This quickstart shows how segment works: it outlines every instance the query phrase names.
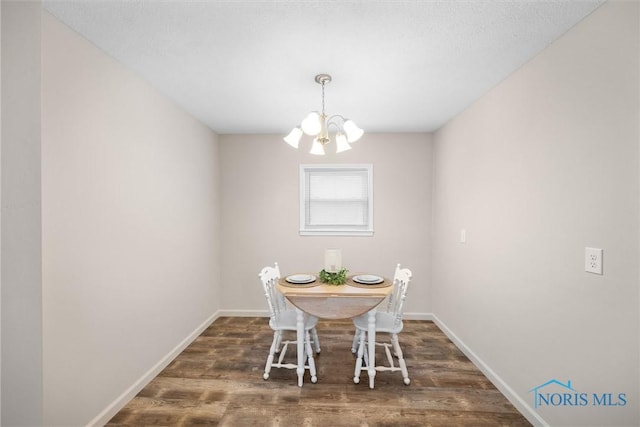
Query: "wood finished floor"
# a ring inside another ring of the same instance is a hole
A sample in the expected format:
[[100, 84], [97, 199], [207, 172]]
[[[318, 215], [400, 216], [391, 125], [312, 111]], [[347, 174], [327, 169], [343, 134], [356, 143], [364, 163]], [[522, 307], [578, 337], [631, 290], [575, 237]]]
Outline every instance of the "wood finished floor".
[[[262, 380], [264, 366], [273, 334], [266, 318], [223, 317], [218, 319], [118, 413], [109, 421], [108, 426], [183, 426], [187, 425], [232, 426], [378, 427], [445, 426], [527, 426], [531, 425], [490, 382], [431, 321], [406, 321], [400, 340], [408, 367], [411, 385], [404, 385], [400, 373], [377, 372], [374, 390], [368, 388], [368, 376], [364, 372], [358, 385], [353, 383], [354, 357], [350, 351], [353, 329], [351, 321], [319, 321], [318, 330], [322, 351], [315, 359], [318, 372], [318, 383], [312, 384], [307, 370], [304, 387], [298, 388], [295, 370], [273, 369], [269, 380]], [[295, 363], [295, 348], [286, 357]]]

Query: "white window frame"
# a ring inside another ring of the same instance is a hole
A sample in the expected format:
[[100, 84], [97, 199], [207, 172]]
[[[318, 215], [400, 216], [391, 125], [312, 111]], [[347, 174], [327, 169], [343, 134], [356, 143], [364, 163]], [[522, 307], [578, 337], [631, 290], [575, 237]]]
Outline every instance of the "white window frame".
[[[299, 235], [305, 235], [353, 236], [373, 236], [374, 232], [373, 225], [373, 164], [300, 164], [300, 191], [299, 195], [300, 199], [300, 224]], [[367, 217], [364, 225], [311, 225], [307, 224], [307, 210], [310, 206], [307, 202], [307, 178], [309, 172], [317, 171], [329, 171], [354, 171], [365, 172], [367, 176]]]

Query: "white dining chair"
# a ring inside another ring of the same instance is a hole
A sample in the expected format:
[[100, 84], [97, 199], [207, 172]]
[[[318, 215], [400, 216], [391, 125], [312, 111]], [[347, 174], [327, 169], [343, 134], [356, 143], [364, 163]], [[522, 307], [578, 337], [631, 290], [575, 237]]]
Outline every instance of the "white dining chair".
[[[386, 310], [376, 312], [375, 321], [376, 341], [375, 345], [383, 347], [385, 352], [388, 365], [378, 365], [374, 367], [376, 371], [389, 371], [393, 372], [400, 371], [406, 386], [410, 383], [408, 372], [402, 351], [399, 344], [398, 335], [403, 330], [403, 309], [409, 283], [412, 277], [411, 271], [406, 268], [402, 268], [397, 264], [393, 281], [393, 290], [389, 297]], [[368, 367], [369, 361], [367, 346], [368, 312], [352, 320], [356, 329], [352, 346], [352, 352], [357, 354], [356, 364], [354, 376], [354, 383], [359, 383], [360, 376], [363, 366]], [[390, 342], [379, 342], [380, 333], [388, 334]], [[394, 355], [397, 359], [398, 365], [394, 364]], [[390, 349], [393, 348], [393, 356]], [[380, 359], [376, 358], [376, 362]]]
[[[277, 285], [280, 275], [277, 261], [273, 267], [267, 266], [262, 269], [259, 275], [268, 304], [270, 313], [269, 325], [274, 332], [273, 340], [269, 352], [263, 376], [265, 380], [269, 379], [271, 368], [299, 369], [298, 365], [284, 362], [288, 346], [292, 345], [296, 349], [297, 340], [283, 340], [283, 332], [290, 331], [297, 332], [296, 318], [297, 314], [295, 309], [287, 307], [286, 301], [282, 293], [278, 291]], [[316, 371], [311, 344], [313, 343], [317, 353], [321, 352], [316, 327], [318, 320], [315, 316], [304, 315], [304, 359], [306, 363], [302, 369], [309, 369], [312, 383], [317, 381]], [[279, 353], [278, 359], [274, 363], [275, 355]]]

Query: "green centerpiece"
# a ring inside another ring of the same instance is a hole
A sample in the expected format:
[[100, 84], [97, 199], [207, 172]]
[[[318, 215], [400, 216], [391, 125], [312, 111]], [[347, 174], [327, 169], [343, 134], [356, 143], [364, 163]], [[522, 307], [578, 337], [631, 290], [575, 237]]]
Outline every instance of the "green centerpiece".
[[331, 285], [341, 285], [345, 284], [346, 280], [346, 276], [348, 271], [346, 268], [343, 268], [337, 272], [328, 272], [324, 269], [319, 272], [319, 277], [321, 282]]

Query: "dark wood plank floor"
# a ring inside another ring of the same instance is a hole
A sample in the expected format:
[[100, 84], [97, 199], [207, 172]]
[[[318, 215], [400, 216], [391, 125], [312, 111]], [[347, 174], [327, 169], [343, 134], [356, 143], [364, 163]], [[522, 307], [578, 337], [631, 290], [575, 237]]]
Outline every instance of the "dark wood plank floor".
[[[375, 389], [369, 389], [367, 373], [363, 373], [360, 384], [353, 384], [354, 357], [350, 351], [353, 329], [350, 321], [319, 321], [318, 329], [322, 352], [316, 358], [319, 382], [312, 384], [306, 371], [304, 387], [298, 388], [295, 370], [273, 369], [269, 380], [263, 380], [262, 375], [272, 337], [267, 318], [222, 317], [218, 319], [112, 419], [107, 426], [172, 426], [195, 425], [226, 426], [299, 426], [311, 427], [370, 426], [382, 427], [401, 426], [527, 426], [531, 425], [431, 321], [406, 321], [400, 340], [408, 366], [411, 385], [404, 385], [400, 373], [380, 372], [376, 374]], [[295, 348], [286, 355], [295, 364]]]

